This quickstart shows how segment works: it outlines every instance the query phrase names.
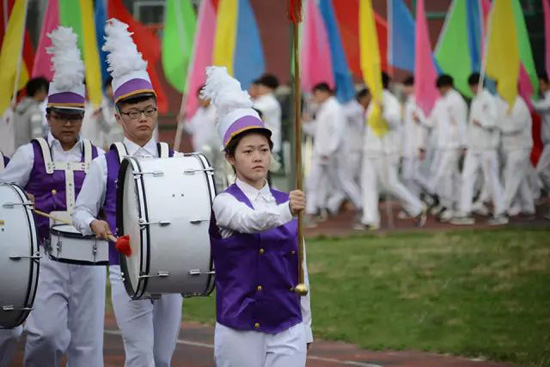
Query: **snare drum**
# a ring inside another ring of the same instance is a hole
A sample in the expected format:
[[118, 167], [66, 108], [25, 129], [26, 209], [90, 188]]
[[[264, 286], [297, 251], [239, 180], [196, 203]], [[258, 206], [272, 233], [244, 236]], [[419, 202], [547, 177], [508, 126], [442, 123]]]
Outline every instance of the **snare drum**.
[[32, 204], [28, 199], [24, 191], [16, 185], [10, 184], [0, 184], [0, 314], [0, 328], [12, 328], [22, 324], [32, 309], [38, 282], [40, 253], [37, 232], [32, 211]]
[[67, 224], [53, 225], [50, 230], [50, 237], [47, 248], [49, 256], [54, 260], [60, 262], [81, 265], [109, 265], [109, 245], [107, 241], [99, 239], [92, 235], [83, 235], [72, 226]]
[[184, 297], [195, 296], [204, 296], [211, 293], [214, 285], [213, 266], [210, 248], [209, 227], [212, 202], [215, 196], [213, 171], [203, 154], [194, 154], [165, 158], [126, 158], [121, 165], [118, 181], [117, 204], [117, 226], [119, 235], [130, 235], [130, 246], [133, 254], [129, 257], [121, 255], [121, 264], [126, 290], [131, 298], [138, 299], [164, 293], [181, 293]]

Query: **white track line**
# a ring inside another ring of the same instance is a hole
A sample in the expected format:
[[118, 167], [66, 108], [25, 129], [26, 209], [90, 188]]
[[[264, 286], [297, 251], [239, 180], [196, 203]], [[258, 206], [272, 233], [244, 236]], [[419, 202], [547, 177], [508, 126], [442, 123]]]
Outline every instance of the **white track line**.
[[[325, 362], [333, 363], [343, 365], [363, 367], [384, 367], [379, 365], [352, 361], [348, 361], [329, 358], [320, 357], [316, 356], [308, 356], [308, 360], [315, 360]], [[199, 347], [210, 349], [214, 349], [214, 345], [210, 344], [191, 341], [182, 339], [178, 339], [177, 344]], [[121, 334], [119, 330], [109, 330], [105, 329], [103, 333], [110, 335], [115, 335], [120, 336]]]

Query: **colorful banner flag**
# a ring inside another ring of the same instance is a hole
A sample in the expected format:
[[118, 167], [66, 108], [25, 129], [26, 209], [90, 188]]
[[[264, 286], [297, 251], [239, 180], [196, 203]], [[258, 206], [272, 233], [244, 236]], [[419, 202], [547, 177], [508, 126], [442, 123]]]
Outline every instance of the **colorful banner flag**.
[[414, 72], [415, 62], [415, 22], [410, 11], [403, 0], [388, 0], [388, 21], [389, 25], [388, 36], [388, 63], [392, 67]]
[[488, 76], [497, 81], [497, 87], [498, 93], [509, 103], [510, 109], [514, 105], [516, 97], [518, 93], [518, 80], [520, 68], [520, 64], [519, 45], [515, 22], [512, 0], [496, 0], [490, 17], [488, 35], [486, 70]]
[[163, 33], [162, 50], [162, 63], [164, 74], [171, 86], [181, 93], [184, 93], [188, 70], [191, 59], [193, 48], [193, 41], [196, 25], [196, 18], [192, 3], [188, 0], [167, 0], [165, 8], [165, 24]]
[[328, 35], [329, 44], [332, 58], [332, 68], [336, 89], [336, 97], [342, 104], [355, 98], [355, 89], [351, 74], [345, 56], [338, 25], [336, 19], [332, 5], [332, 0], [320, 0], [319, 5], [320, 11], [324, 20]]
[[415, 32], [416, 36], [415, 45], [416, 52], [415, 57], [415, 65], [418, 65], [415, 69], [415, 96], [416, 104], [422, 109], [426, 116], [429, 115], [439, 95], [438, 91], [435, 85], [438, 74], [434, 65], [427, 22], [425, 13], [424, 0], [417, 0], [416, 7], [416, 19]]
[[468, 41], [468, 47], [470, 52], [470, 56], [472, 71], [477, 72], [481, 71], [481, 63], [482, 59], [481, 52], [482, 39], [484, 34], [483, 29], [484, 22], [483, 19], [483, 13], [480, 1], [478, 0], [466, 0], [467, 23]]
[[216, 10], [212, 0], [203, 0], [198, 11], [197, 30], [195, 35], [192, 60], [186, 86], [185, 116], [191, 117], [195, 112], [198, 107], [198, 99], [196, 93], [199, 88], [206, 83], [206, 67], [212, 65], [214, 44], [214, 39], [216, 31]]
[[50, 0], [46, 9], [41, 30], [32, 73], [32, 77], [43, 77], [51, 81], [53, 77], [53, 73], [51, 61], [51, 56], [46, 51], [47, 47], [51, 46], [51, 41], [46, 35], [50, 33], [60, 24], [59, 19], [59, 8], [58, 0]]
[[301, 69], [301, 80], [302, 88], [307, 92], [311, 92], [314, 86], [319, 83], [327, 83], [332, 89], [335, 86], [334, 81], [330, 47], [327, 30], [320, 12], [316, 4], [315, 0], [306, 0], [305, 14], [302, 31], [302, 41], [300, 57]]
[[[532, 90], [538, 90], [538, 77], [536, 69], [529, 37], [521, 5], [519, 0], [513, 0], [512, 3], [519, 47], [520, 60], [528, 76], [528, 80], [522, 82], [526, 87], [529, 79]], [[529, 93], [528, 89], [523, 88], [523, 90], [519, 93], [525, 92], [527, 94], [522, 96], [530, 101], [531, 95], [526, 95]], [[520, 78], [524, 77], [527, 75], [520, 72]]]
[[265, 63], [262, 44], [256, 19], [250, 5], [249, 0], [220, 0], [218, 5], [217, 22], [214, 45], [214, 53], [213, 60], [215, 65], [222, 66], [226, 66], [229, 73], [239, 80], [243, 88], [247, 89], [250, 84], [264, 73], [265, 69]]
[[367, 121], [374, 133], [378, 136], [384, 135], [388, 129], [387, 123], [383, 120], [380, 106], [383, 100], [383, 89], [381, 77], [381, 64], [378, 39], [373, 8], [370, 0], [360, 0], [359, 13], [359, 24], [361, 67], [364, 80], [369, 89], [372, 96], [372, 108]]
[[[0, 69], [0, 83], [3, 87], [0, 90], [0, 115], [9, 107], [15, 87], [18, 89], [25, 85], [28, 79], [28, 74], [25, 67], [19, 67], [19, 63], [22, 59], [22, 52], [26, 18], [27, 0], [17, 0], [12, 9], [9, 19], [7, 28], [5, 32], [0, 53], [0, 65], [3, 65]], [[19, 82], [16, 87], [18, 67], [20, 71]]]
[[107, 19], [107, 7], [106, 0], [96, 0], [95, 5], [95, 13], [94, 17], [96, 34], [96, 40], [98, 47], [101, 72], [102, 80], [103, 85], [110, 76], [108, 70], [107, 56], [107, 52], [102, 50], [102, 46], [105, 41], [105, 26]]

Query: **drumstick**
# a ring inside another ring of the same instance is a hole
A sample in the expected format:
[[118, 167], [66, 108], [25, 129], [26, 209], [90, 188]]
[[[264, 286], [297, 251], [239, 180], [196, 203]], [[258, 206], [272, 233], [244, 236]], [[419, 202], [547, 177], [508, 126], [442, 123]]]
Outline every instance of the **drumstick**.
[[35, 209], [33, 209], [34, 212], [39, 215], [42, 216], [49, 218], [57, 222], [60, 222], [72, 226], [72, 222], [68, 221], [64, 219], [58, 218], [51, 215], [42, 211]]

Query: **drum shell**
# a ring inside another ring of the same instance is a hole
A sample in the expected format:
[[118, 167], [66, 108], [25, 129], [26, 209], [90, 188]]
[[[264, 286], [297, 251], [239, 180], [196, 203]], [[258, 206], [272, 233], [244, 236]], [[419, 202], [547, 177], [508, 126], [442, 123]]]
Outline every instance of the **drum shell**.
[[32, 205], [21, 188], [12, 184], [0, 184], [0, 218], [3, 222], [0, 226], [0, 285], [0, 328], [12, 328], [20, 325], [24, 322], [32, 308], [38, 283], [39, 267], [39, 248], [37, 231], [31, 209]]
[[68, 232], [63, 230], [64, 225], [55, 225], [50, 230], [50, 236], [48, 250], [49, 257], [55, 261], [72, 264], [90, 266], [105, 266], [109, 264], [109, 245], [107, 241], [98, 239], [94, 236], [85, 236], [79, 233]]
[[[119, 234], [129, 234], [126, 230], [141, 221], [140, 229], [130, 233], [132, 252], [131, 258], [122, 257], [121, 265], [123, 269], [126, 288], [131, 297], [140, 298], [161, 293], [179, 293], [188, 296], [209, 294], [213, 289], [212, 263], [210, 248], [209, 228], [212, 202], [215, 195], [213, 175], [207, 160], [202, 155], [193, 154], [169, 158], [147, 159], [127, 158], [122, 164], [119, 179], [118, 208], [127, 208], [129, 200], [137, 200], [137, 210], [120, 210], [118, 219]], [[127, 204], [121, 204], [126, 199]]]

